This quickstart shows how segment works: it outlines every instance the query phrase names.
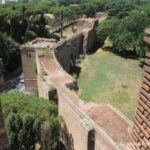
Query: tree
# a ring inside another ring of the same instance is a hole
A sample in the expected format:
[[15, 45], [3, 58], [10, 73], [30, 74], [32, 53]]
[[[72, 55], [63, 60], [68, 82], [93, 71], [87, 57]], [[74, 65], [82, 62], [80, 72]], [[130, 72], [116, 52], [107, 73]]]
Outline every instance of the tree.
[[35, 144], [39, 139], [39, 137], [37, 137], [38, 133], [40, 130], [40, 125], [41, 123], [36, 121], [35, 117], [34, 117], [30, 115], [26, 115], [24, 119], [21, 118], [19, 114], [15, 113], [10, 113], [7, 119], [7, 122], [8, 136], [11, 150], [34, 150], [35, 148]]
[[4, 67], [8, 70], [6, 71], [11, 71], [17, 67], [17, 65], [18, 67], [21, 61], [20, 59], [19, 44], [15, 42], [12, 38], [8, 37], [6, 34], [2, 34], [0, 31], [0, 58], [2, 58], [4, 63]]
[[51, 12], [56, 16], [54, 17], [58, 19], [57, 22], [59, 19], [61, 30], [60, 28], [61, 32], [61, 38], [63, 35], [62, 36], [63, 32], [64, 19], [67, 14], [68, 16], [68, 11], [67, 13], [68, 9], [69, 8], [62, 6], [58, 7], [60, 6], [56, 7], [55, 7], [51, 9]]
[[128, 15], [130, 11], [134, 9], [135, 8], [133, 4], [127, 1], [123, 0], [114, 0], [116, 1], [112, 1], [108, 3], [105, 5], [105, 9], [108, 13], [110, 16], [114, 16], [118, 18], [122, 18]]
[[142, 11], [140, 10], [135, 10], [129, 13], [126, 17], [122, 19], [114, 18], [111, 17], [106, 20], [100, 24], [97, 28], [97, 33], [100, 41], [102, 41], [101, 45], [102, 44], [103, 44], [106, 37], [108, 37], [112, 40], [113, 46], [112, 52], [113, 51], [120, 54], [121, 54], [126, 57], [127, 57], [132, 54], [132, 55], [142, 57], [142, 59], [145, 55], [146, 48], [146, 44], [143, 40], [144, 34], [144, 29], [149, 26], [150, 23], [149, 14], [150, 16], [149, 11], [148, 9], [142, 9]]
[[[54, 148], [52, 149], [56, 149], [59, 139], [59, 135], [58, 137], [59, 130], [60, 120], [58, 116], [58, 110], [57, 106], [54, 102], [50, 101], [34, 96], [25, 95], [21, 93], [8, 93], [6, 94], [1, 94], [0, 101], [1, 104], [7, 131], [8, 135], [9, 142], [12, 150], [33, 150], [35, 145], [35, 143], [40, 143], [41, 145], [45, 145], [42, 143], [47, 143], [48, 146], [49, 144], [49, 149]], [[51, 136], [46, 136], [49, 135]]]
[[100, 45], [101, 47], [103, 45], [105, 40], [106, 40], [106, 38], [111, 36], [112, 35], [113, 35], [116, 25], [120, 22], [115, 18], [110, 18], [112, 19], [108, 19], [100, 23], [97, 28], [96, 31], [98, 38], [98, 42]]

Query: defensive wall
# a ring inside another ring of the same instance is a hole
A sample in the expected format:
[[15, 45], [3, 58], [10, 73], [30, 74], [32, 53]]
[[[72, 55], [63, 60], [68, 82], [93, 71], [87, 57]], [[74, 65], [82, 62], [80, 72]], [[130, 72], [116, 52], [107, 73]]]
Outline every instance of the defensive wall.
[[[103, 18], [99, 18], [97, 19], [88, 19], [77, 21], [77, 33], [72, 37], [59, 42], [51, 39], [43, 39], [39, 38], [21, 47], [21, 52], [23, 68], [25, 79], [25, 86], [27, 91], [33, 91], [38, 89], [39, 96], [45, 98], [49, 100], [54, 100], [58, 103], [59, 115], [63, 117], [64, 122], [62, 123], [62, 127], [60, 133], [60, 140], [66, 148], [68, 150], [107, 150], [134, 149], [135, 146], [139, 139], [146, 140], [148, 141], [150, 136], [149, 129], [150, 114], [149, 110], [149, 88], [149, 73], [146, 68], [149, 68], [149, 53], [147, 53], [147, 58], [145, 68], [145, 75], [143, 80], [147, 81], [142, 86], [140, 93], [142, 93], [142, 101], [140, 100], [137, 110], [136, 119], [134, 125], [121, 113], [109, 105], [103, 104], [100, 105], [92, 103], [86, 103], [81, 100], [78, 96], [76, 92], [77, 87], [76, 80], [69, 74], [70, 70], [74, 65], [78, 57], [85, 52], [90, 51], [95, 41], [93, 37], [87, 35], [94, 34], [96, 25], [99, 20], [103, 20]], [[132, 131], [129, 135], [129, 129], [133, 127]], [[143, 149], [146, 147], [140, 146], [139, 149]], [[150, 149], [149, 145], [147, 145], [146, 149]], [[145, 105], [141, 105], [143, 101]], [[36, 67], [34, 68], [33, 61]], [[140, 117], [138, 116], [140, 111]], [[137, 117], [139, 121], [141, 122], [137, 121]], [[137, 135], [136, 137], [134, 133]]]
[[[71, 37], [59, 42], [51, 39], [41, 39], [39, 38], [33, 41], [22, 46], [21, 51], [25, 81], [26, 90], [31, 91], [38, 88], [39, 96], [50, 100], [58, 98], [59, 115], [63, 117], [64, 122], [62, 126], [60, 137], [61, 142], [65, 145], [66, 149], [71, 150], [96, 150], [103, 149], [107, 150], [114, 149], [121, 149], [124, 147], [120, 143], [126, 144], [128, 141], [127, 136], [128, 128], [130, 125], [130, 121], [126, 118], [119, 112], [110, 106], [108, 105], [99, 105], [91, 103], [86, 103], [81, 100], [76, 93], [77, 86], [76, 81], [72, 76], [67, 73], [75, 64], [76, 60], [79, 56], [85, 52], [90, 51], [92, 47], [91, 45], [94, 45], [96, 36], [94, 34], [96, 25], [100, 19], [93, 19], [80, 19], [77, 23], [77, 32]], [[37, 70], [33, 69], [32, 62], [36, 62], [36, 69]], [[106, 126], [100, 127], [106, 123], [108, 124]], [[52, 92], [55, 88], [57, 92]], [[94, 115], [99, 114], [98, 117]], [[92, 33], [94, 37], [90, 35]], [[95, 114], [95, 110], [97, 111]]]

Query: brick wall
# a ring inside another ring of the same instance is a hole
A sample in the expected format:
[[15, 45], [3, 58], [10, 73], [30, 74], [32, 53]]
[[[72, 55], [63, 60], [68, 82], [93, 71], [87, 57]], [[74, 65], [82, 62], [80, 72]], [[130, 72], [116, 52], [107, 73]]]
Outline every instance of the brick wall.
[[[139, 95], [139, 99], [136, 113], [135, 118], [134, 125], [132, 131], [132, 132], [130, 135], [130, 140], [134, 149], [141, 150], [146, 150], [150, 149], [150, 52], [147, 52], [146, 54], [146, 58], [144, 68], [143, 79], [140, 90]], [[146, 34], [146, 35], [144, 39], [148, 44], [149, 46], [150, 42], [150, 30], [148, 29], [145, 30]], [[150, 51], [150, 48], [149, 49]]]
[[35, 54], [35, 50], [34, 48], [30, 48], [22, 46], [21, 49], [21, 54], [22, 64], [25, 81], [25, 87], [26, 91], [33, 91], [37, 89], [37, 78], [36, 73], [34, 69], [36, 69]]
[[65, 40], [61, 41], [58, 43], [57, 44], [54, 48], [55, 52], [55, 54], [59, 62], [65, 71], [70, 72], [72, 66], [73, 68], [76, 62], [76, 59], [79, 58], [80, 54], [84, 53], [83, 52], [83, 34], [75, 34], [74, 36]]
[[[33, 57], [29, 58], [28, 59], [28, 55], [32, 57], [32, 51], [30, 51], [27, 45], [23, 48], [22, 55], [23, 65], [25, 73], [25, 79], [27, 76], [30, 80], [30, 76], [34, 78], [37, 77], [31, 73], [32, 66], [27, 63], [32, 63], [31, 58], [33, 58], [36, 60], [37, 68], [38, 90], [40, 97], [43, 97], [49, 99], [49, 88], [53, 85], [57, 90], [58, 97], [58, 101], [59, 115], [63, 117], [64, 122], [62, 124], [60, 138], [63, 144], [70, 150], [101, 150], [99, 149], [106, 150], [120, 150], [121, 148], [115, 144], [117, 144], [114, 139], [110, 137], [108, 133], [96, 123], [94, 119], [90, 117], [87, 111], [85, 110], [83, 105], [86, 105], [78, 96], [76, 93], [70, 90], [66, 87], [66, 83], [71, 83], [75, 80], [61, 68], [63, 67], [69, 73], [70, 65], [70, 55], [77, 57], [81, 47], [84, 46], [83, 41], [83, 34], [76, 34], [73, 38], [62, 41], [53, 47], [48, 47], [49, 51], [44, 54], [47, 54], [42, 57], [36, 54], [36, 59], [33, 51]], [[28, 89], [33, 87], [34, 83], [29, 83], [25, 80]], [[37, 41], [36, 46], [40, 45]], [[91, 30], [87, 30], [88, 33]], [[86, 43], [88, 45], [88, 39]], [[30, 45], [31, 47], [36, 45]], [[44, 74], [41, 75], [42, 71]], [[46, 45], [51, 45], [47, 43]], [[55, 55], [53, 52], [54, 49]]]
[[[63, 117], [64, 123], [62, 127], [65, 131], [64, 131], [62, 136], [61, 137], [60, 135], [61, 139], [68, 149], [69, 150], [115, 150], [119, 150], [119, 148], [117, 148], [113, 141], [111, 141], [110, 137], [107, 136], [96, 124], [85, 112], [85, 111], [80, 108], [76, 102], [79, 100], [76, 96], [77, 95], [73, 96], [72, 92], [68, 91], [70, 90], [64, 89], [61, 87], [57, 88], [58, 92], [59, 102], [58, 101], [59, 111], [59, 115]], [[65, 130], [64, 128], [65, 125]]]
[[97, 37], [96, 34], [96, 28], [98, 24], [98, 20], [100, 19], [86, 18], [81, 19], [77, 20], [77, 25], [76, 23], [77, 28], [77, 32], [80, 32], [78, 33], [82, 32], [84, 36], [83, 47], [84, 52], [90, 52], [95, 46]]

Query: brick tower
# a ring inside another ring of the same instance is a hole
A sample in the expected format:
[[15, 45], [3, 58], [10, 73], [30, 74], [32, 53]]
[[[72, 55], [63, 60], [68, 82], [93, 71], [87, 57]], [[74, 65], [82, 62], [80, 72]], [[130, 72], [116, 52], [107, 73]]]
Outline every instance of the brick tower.
[[133, 128], [130, 135], [130, 140], [132, 144], [133, 148], [133, 149], [140, 150], [149, 150], [150, 148], [150, 29], [146, 29], [145, 31], [146, 35], [145, 34], [144, 40], [148, 45], [148, 51], [146, 54], [146, 58], [144, 68], [143, 79], [140, 90], [139, 95], [139, 99], [134, 123]]
[[23, 69], [24, 76], [25, 82], [25, 90], [28, 92], [34, 92], [37, 88], [37, 77], [36, 72], [35, 68], [36, 70], [35, 54], [36, 56], [35, 52], [35, 48], [30, 46], [29, 44], [29, 47], [27, 43], [26, 45], [21, 46], [20, 50], [21, 52], [22, 65]]

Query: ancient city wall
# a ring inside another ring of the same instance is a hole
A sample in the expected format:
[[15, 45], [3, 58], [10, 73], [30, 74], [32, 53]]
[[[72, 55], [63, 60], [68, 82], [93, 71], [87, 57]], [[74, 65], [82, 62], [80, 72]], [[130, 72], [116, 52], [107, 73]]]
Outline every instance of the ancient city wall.
[[[77, 98], [77, 96], [72, 93], [69, 93], [69, 91], [61, 90], [58, 89], [59, 103], [59, 113], [63, 118], [64, 119], [64, 123], [62, 127], [63, 132], [64, 131], [61, 137], [61, 141], [67, 146], [68, 150], [97, 150], [102, 149], [109, 150], [118, 149], [114, 142], [107, 136], [104, 131], [99, 128], [91, 118], [87, 115], [85, 111], [81, 109], [77, 102], [77, 101], [81, 101]], [[64, 127], [65, 125], [65, 129]]]
[[53, 49], [54, 49], [56, 57], [57, 57], [57, 59], [64, 69], [65, 71], [70, 72], [71, 68], [73, 68], [76, 62], [76, 59], [79, 58], [80, 54], [83, 54], [83, 39], [84, 37], [82, 33], [77, 34], [79, 33], [76, 34], [72, 37], [68, 39], [60, 41]]
[[76, 25], [77, 27], [77, 32], [82, 32], [84, 36], [83, 49], [85, 53], [90, 52], [95, 46], [97, 37], [96, 36], [96, 28], [98, 24], [99, 20], [100, 19], [94, 19], [88, 18], [86, 19], [80, 19], [78, 20]]
[[[25, 80], [26, 84], [25, 85], [27, 90], [32, 90], [38, 88], [39, 96], [50, 100], [58, 98], [59, 115], [63, 117], [64, 122], [62, 125], [60, 137], [61, 142], [63, 143], [68, 150], [114, 150], [124, 149], [126, 148], [119, 145], [122, 142], [127, 143], [126, 137], [128, 128], [131, 124], [121, 115], [116, 111], [110, 107], [102, 105], [92, 104], [85, 103], [81, 100], [73, 89], [74, 89], [76, 82], [74, 78], [70, 75], [68, 73], [78, 57], [83, 51], [85, 45], [86, 48], [89, 42], [91, 37], [84, 35], [89, 35], [93, 27], [90, 23], [89, 28], [83, 32], [75, 34], [72, 38], [67, 39], [58, 43], [56, 43], [50, 40], [46, 39], [35, 40], [23, 46], [21, 50], [24, 70], [25, 78], [36, 81], [36, 84], [27, 84], [29, 80]], [[32, 74], [32, 65], [27, 63], [32, 63], [34, 59], [36, 63], [37, 73]], [[104, 126], [102, 129], [98, 122], [101, 121], [101, 123], [108, 123], [107, 127], [110, 130], [106, 130]], [[99, 112], [99, 116], [95, 120], [94, 115], [95, 111]], [[51, 94], [54, 93], [50, 91], [54, 89], [58, 91], [53, 95]], [[108, 120], [111, 120], [112, 116], [116, 119], [109, 123]], [[93, 41], [89, 44], [92, 45]]]
[[[85, 107], [86, 108], [87, 107], [78, 96], [74, 91], [70, 91], [70, 89], [68, 89], [66, 85], [68, 84], [72, 84], [74, 83], [74, 79], [70, 75], [65, 72], [59, 63], [56, 57], [55, 58], [55, 54], [53, 51], [47, 53], [42, 57], [38, 57], [38, 54], [36, 59], [37, 63], [38, 79], [38, 89], [40, 97], [43, 97], [50, 100], [49, 93], [51, 91], [51, 87], [57, 89], [58, 101], [59, 111], [59, 115], [63, 117], [64, 123], [62, 124], [62, 128], [60, 136], [61, 142], [65, 145], [68, 150], [81, 150], [81, 148], [84, 150], [96, 150], [103, 149], [107, 150], [114, 149], [121, 149], [109, 135], [95, 123], [95, 122], [88, 114], [84, 108]], [[44, 77], [40, 75], [42, 69], [45, 73]], [[119, 115], [112, 110], [110, 110], [114, 113], [118, 116]], [[121, 123], [122, 122], [126, 122], [122, 119]], [[97, 107], [101, 108], [102, 107], [96, 106]], [[127, 127], [129, 125], [127, 122]], [[110, 116], [111, 118], [111, 113]], [[120, 119], [121, 121], [121, 116]]]
[[[38, 69], [39, 69], [43, 68], [47, 75], [44, 78], [39, 75], [38, 78], [38, 89], [40, 97], [43, 97], [51, 100], [49, 96], [49, 92], [51, 91], [51, 87], [55, 88], [57, 89], [58, 101], [59, 111], [59, 115], [63, 117], [64, 123], [63, 121], [60, 137], [61, 142], [65, 145], [68, 150], [81, 150], [81, 148], [84, 150], [96, 150], [103, 149], [107, 150], [114, 149], [119, 149], [115, 144], [115, 142], [101, 129], [95, 123], [81, 107], [82, 103], [78, 96], [74, 91], [70, 91], [66, 86], [67, 83], [72, 83], [75, 81], [74, 80], [70, 75], [66, 74], [59, 64], [58, 63], [56, 58], [55, 60], [55, 55], [54, 55], [47, 53], [45, 57], [46, 58], [37, 58], [38, 64]], [[51, 66], [52, 64], [48, 64], [46, 63], [50, 62], [50, 57], [52, 60], [52, 56], [54, 56], [52, 63], [53, 63], [53, 67], [55, 64], [55, 70], [60, 76], [55, 74], [55, 76], [53, 76], [53, 71], [54, 71]]]

